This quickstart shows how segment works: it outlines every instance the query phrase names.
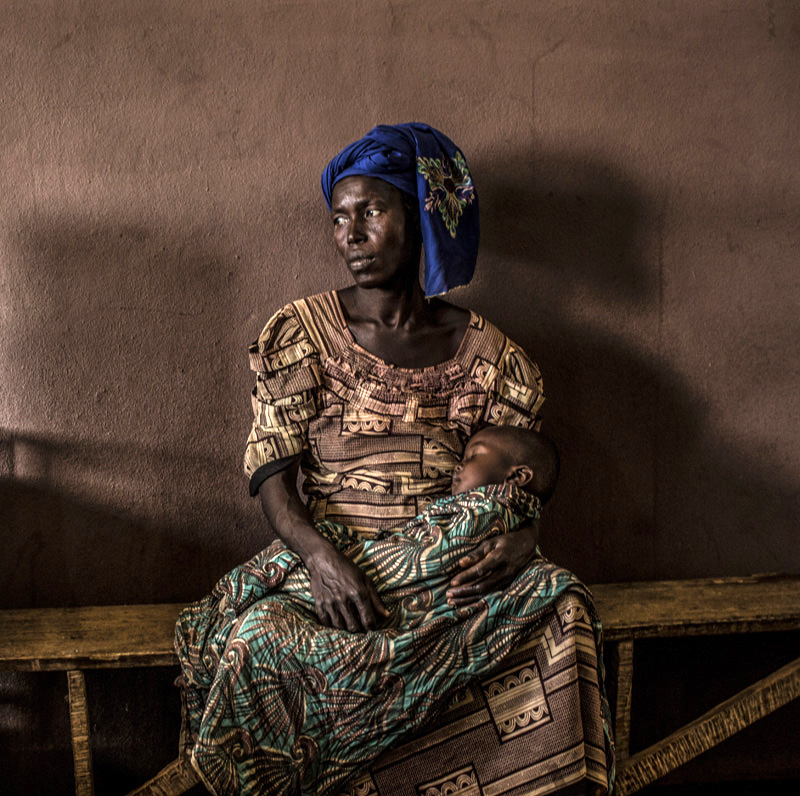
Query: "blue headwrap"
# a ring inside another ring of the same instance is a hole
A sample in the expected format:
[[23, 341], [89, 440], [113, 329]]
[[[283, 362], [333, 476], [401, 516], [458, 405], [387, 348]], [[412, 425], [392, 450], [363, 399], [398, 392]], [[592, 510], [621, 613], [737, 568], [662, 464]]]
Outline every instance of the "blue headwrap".
[[343, 178], [358, 175], [376, 177], [417, 198], [419, 203], [422, 239], [425, 255], [425, 295], [429, 297], [447, 292], [450, 288], [468, 284], [472, 277], [476, 263], [479, 239], [478, 201], [471, 175], [463, 155], [451, 140], [434, 128], [419, 122], [395, 125], [378, 125], [365, 136], [347, 147], [329, 163], [322, 175], [322, 188], [329, 210], [334, 185]]

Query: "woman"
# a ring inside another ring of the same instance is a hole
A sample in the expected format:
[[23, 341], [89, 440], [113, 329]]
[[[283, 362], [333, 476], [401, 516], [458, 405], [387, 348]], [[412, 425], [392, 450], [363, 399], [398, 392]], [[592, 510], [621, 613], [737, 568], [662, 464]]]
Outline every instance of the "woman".
[[[538, 526], [534, 523], [488, 540], [464, 560], [448, 591], [452, 617], [437, 643], [442, 666], [465, 660], [456, 678], [415, 692], [412, 710], [406, 685], [421, 673], [413, 655], [399, 666], [392, 633], [380, 628], [388, 613], [367, 574], [341, 553], [341, 545], [318, 532], [314, 522], [334, 520], [362, 537], [408, 521], [450, 487], [450, 476], [471, 433], [486, 425], [536, 426], [543, 395], [539, 372], [523, 351], [483, 318], [433, 296], [470, 281], [478, 252], [478, 202], [464, 155], [442, 133], [422, 124], [379, 126], [339, 154], [323, 172], [323, 192], [331, 213], [334, 241], [353, 278], [353, 286], [291, 303], [274, 315], [249, 353], [258, 380], [253, 401], [255, 418], [244, 459], [251, 489], [283, 544], [224, 578], [210, 597], [185, 611], [179, 623], [177, 647], [182, 661], [187, 744], [206, 783], [217, 792], [336, 793], [378, 753], [443, 710], [466, 671], [485, 676], [499, 660], [508, 667], [496, 682], [482, 681], [476, 696], [449, 711], [453, 718], [423, 744], [426, 763], [379, 759], [358, 792], [400, 786], [396, 792], [435, 793], [491, 782], [496, 793], [532, 784], [542, 793], [585, 782], [603, 789], [612, 765], [593, 630], [581, 589], [553, 597], [533, 612], [510, 607], [497, 634], [477, 637], [481, 604], [515, 589], [535, 593], [547, 567], [534, 564]], [[267, 594], [291, 574], [280, 562], [280, 550], [288, 548], [307, 567], [315, 617], [303, 600], [273, 599]], [[298, 466], [303, 472], [306, 503], [296, 493]], [[425, 292], [419, 284], [419, 262], [425, 250]], [[517, 639], [530, 651], [517, 654]]]

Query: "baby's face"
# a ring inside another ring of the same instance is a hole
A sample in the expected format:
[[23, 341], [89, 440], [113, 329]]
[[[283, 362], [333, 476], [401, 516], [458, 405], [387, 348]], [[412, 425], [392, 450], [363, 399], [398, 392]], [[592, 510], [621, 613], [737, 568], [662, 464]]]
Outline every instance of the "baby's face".
[[509, 475], [511, 470], [506, 452], [503, 448], [498, 435], [492, 434], [491, 429], [484, 429], [473, 436], [467, 443], [462, 460], [456, 467], [454, 471], [451, 488], [451, 494], [455, 494], [482, 486], [503, 483]]

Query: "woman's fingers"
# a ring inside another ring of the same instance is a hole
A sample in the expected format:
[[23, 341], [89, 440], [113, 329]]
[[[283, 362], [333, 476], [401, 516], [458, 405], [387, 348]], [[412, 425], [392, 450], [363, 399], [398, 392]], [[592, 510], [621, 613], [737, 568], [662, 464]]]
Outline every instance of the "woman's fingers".
[[371, 585], [362, 592], [336, 601], [335, 608], [337, 616], [340, 620], [334, 623], [335, 627], [353, 632], [364, 632], [375, 629], [379, 623], [378, 616], [387, 617], [388, 613], [374, 589]]
[[337, 551], [328, 558], [320, 558], [318, 564], [312, 571], [312, 595], [314, 599], [316, 612], [322, 624], [351, 632], [362, 632], [378, 627], [378, 616], [387, 617], [389, 613], [383, 605], [371, 580], [351, 561]]
[[356, 606], [361, 622], [361, 628], [365, 631], [372, 630], [379, 626], [381, 619], [385, 619], [389, 616], [389, 612], [384, 605], [374, 586], [370, 580], [365, 575], [364, 593], [354, 597], [352, 601]]
[[318, 599], [315, 599], [314, 604], [315, 610], [319, 620], [322, 625], [326, 626], [330, 626], [331, 622], [330, 618], [326, 610]]
[[499, 589], [506, 583], [507, 579], [502, 568], [490, 572], [478, 580], [448, 590], [447, 594], [449, 600], [453, 600], [456, 604], [465, 600], [473, 602], [477, 599]]
[[[344, 602], [339, 605], [339, 610], [343, 618], [344, 626], [340, 629], [345, 629], [351, 632], [357, 632], [362, 629], [361, 624], [356, 618], [356, 616], [352, 609], [351, 604]], [[360, 611], [360, 604], [357, 609]]]
[[486, 555], [486, 551], [483, 550], [482, 546], [480, 546], [473, 551], [459, 559], [458, 564], [463, 568], [471, 566], [479, 561]]
[[331, 626], [331, 618], [328, 612], [326, 603], [319, 589], [318, 584], [313, 578], [311, 582], [311, 587], [314, 609], [320, 622], [324, 626]]
[[355, 603], [360, 621], [360, 626], [358, 630], [367, 631], [373, 629], [376, 625], [376, 619], [370, 602], [368, 603], [360, 600]]
[[351, 597], [351, 602], [355, 607], [360, 622], [356, 630], [365, 632], [374, 629], [378, 623], [375, 611], [378, 605], [382, 607], [373, 585], [365, 575], [362, 587], [355, 593]]
[[536, 535], [527, 531], [510, 533], [484, 542], [473, 551], [459, 560], [459, 565], [465, 569], [452, 578], [447, 593], [448, 602], [451, 606], [460, 607], [471, 604], [491, 592], [500, 590], [513, 580], [535, 551]]
[[358, 619], [360, 620], [359, 625], [354, 632], [361, 631], [368, 631], [376, 628], [379, 623], [378, 616], [384, 617], [388, 616], [388, 612], [385, 608], [371, 580], [362, 572], [360, 585], [350, 596], [349, 602], [355, 607]]
[[327, 619], [325, 623], [327, 626], [339, 629], [343, 629], [343, 621], [340, 615], [333, 605], [326, 604], [324, 609], [326, 613]]
[[380, 597], [373, 586], [370, 590], [370, 599], [375, 612], [385, 618], [389, 617], [390, 613], [383, 603]]
[[487, 576], [491, 572], [493, 568], [491, 560], [487, 557], [482, 559], [462, 572], [457, 574], [451, 581], [451, 586], [455, 587], [474, 582]]
[[447, 594], [448, 598], [448, 604], [454, 607], [461, 607], [473, 604], [482, 597], [491, 592], [496, 590], [499, 585], [500, 578], [496, 576], [490, 576], [476, 582], [461, 586], [456, 589], [449, 590]]
[[331, 602], [326, 604], [322, 610], [316, 610], [322, 624], [328, 627], [340, 630], [346, 630], [350, 632], [356, 632], [361, 629], [357, 619], [358, 613], [358, 609], [354, 612], [347, 604], [339, 604]]
[[450, 588], [447, 592], [448, 597], [460, 597], [486, 593], [498, 578], [494, 573], [484, 574], [480, 579], [474, 580], [469, 583]]
[[349, 624], [353, 623], [354, 619], [352, 614], [344, 604], [337, 600], [329, 593], [313, 594], [315, 611], [320, 621], [324, 626], [342, 630], [349, 630]]
[[458, 574], [451, 580], [450, 587], [447, 591], [448, 602], [451, 606], [458, 607], [471, 604], [485, 595], [498, 589], [506, 580], [507, 564], [502, 554], [485, 542], [474, 551], [481, 554], [479, 560], [470, 566], [472, 556], [466, 556], [459, 563], [470, 567]]
[[484, 595], [474, 595], [476, 596], [457, 598], [452, 598], [448, 600], [448, 605], [454, 608], [462, 608], [471, 606], [477, 603]]
[[455, 587], [464, 584], [470, 583], [486, 576], [495, 568], [495, 561], [491, 558], [492, 548], [489, 542], [485, 542], [480, 545], [472, 552], [459, 560], [459, 564], [464, 570], [453, 577], [451, 581], [451, 587]]

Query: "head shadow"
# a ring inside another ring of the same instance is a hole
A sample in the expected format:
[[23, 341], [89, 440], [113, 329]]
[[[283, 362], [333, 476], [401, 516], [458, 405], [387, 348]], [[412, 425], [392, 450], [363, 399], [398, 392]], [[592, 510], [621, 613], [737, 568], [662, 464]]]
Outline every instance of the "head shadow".
[[474, 169], [483, 207], [481, 257], [474, 285], [455, 299], [475, 305], [522, 346], [542, 368], [547, 396], [543, 429], [558, 445], [563, 463], [559, 484], [545, 514], [550, 523], [542, 538], [545, 551], [591, 582], [733, 574], [800, 568], [792, 538], [798, 523], [797, 486], [767, 445], [744, 449], [722, 431], [700, 387], [694, 387], [662, 352], [658, 340], [662, 298], [665, 192], [650, 192], [625, 173], [590, 157], [578, 159], [558, 152], [538, 150], [499, 162], [476, 163]]

